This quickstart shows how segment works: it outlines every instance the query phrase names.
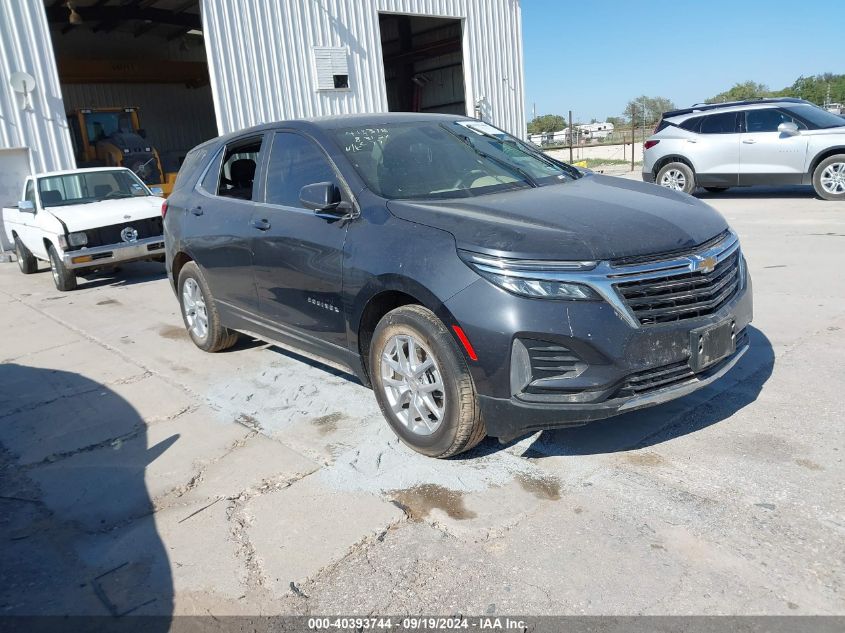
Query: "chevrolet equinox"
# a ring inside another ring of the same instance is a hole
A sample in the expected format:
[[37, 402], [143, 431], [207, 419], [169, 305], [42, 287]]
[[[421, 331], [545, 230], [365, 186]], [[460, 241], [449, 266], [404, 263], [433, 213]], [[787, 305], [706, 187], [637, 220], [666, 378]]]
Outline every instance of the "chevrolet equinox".
[[373, 390], [388, 424], [407, 445], [428, 456], [447, 457], [465, 451], [489, 434], [504, 441], [541, 429], [578, 425], [671, 400], [709, 384], [727, 372], [749, 348], [746, 328], [752, 317], [751, 285], [737, 236], [717, 211], [689, 195], [654, 185], [579, 171], [486, 123], [455, 115], [379, 114], [284, 122], [259, 126], [201, 144], [187, 155], [171, 197], [163, 206], [167, 267], [189, 336], [203, 351], [216, 352], [234, 345], [239, 332], [288, 345], [348, 367]]

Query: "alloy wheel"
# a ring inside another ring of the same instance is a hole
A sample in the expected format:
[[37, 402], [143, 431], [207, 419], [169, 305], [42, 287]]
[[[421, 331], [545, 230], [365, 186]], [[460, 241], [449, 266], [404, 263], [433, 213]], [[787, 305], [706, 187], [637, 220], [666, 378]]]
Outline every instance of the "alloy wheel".
[[823, 169], [820, 179], [820, 183], [825, 192], [835, 195], [840, 195], [845, 193], [845, 163], [832, 163]]
[[387, 341], [381, 356], [381, 376], [386, 398], [391, 409], [401, 423], [410, 431], [416, 434], [425, 436], [433, 434], [440, 426], [445, 416], [446, 396], [441, 372], [436, 359], [432, 353], [421, 341], [410, 335], [394, 335]]
[[683, 191], [686, 185], [686, 177], [680, 170], [674, 169], [670, 169], [665, 173], [661, 179], [660, 185], [673, 190]]
[[206, 303], [201, 290], [194, 279], [189, 277], [185, 280], [182, 293], [182, 303], [184, 315], [190, 331], [199, 339], [204, 339], [208, 333], [208, 316], [206, 307]]

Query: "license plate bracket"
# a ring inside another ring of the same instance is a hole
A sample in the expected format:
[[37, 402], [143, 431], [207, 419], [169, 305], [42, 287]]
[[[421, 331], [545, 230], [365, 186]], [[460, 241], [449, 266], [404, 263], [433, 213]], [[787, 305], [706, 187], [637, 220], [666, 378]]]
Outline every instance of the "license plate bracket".
[[697, 373], [715, 364], [734, 353], [736, 348], [736, 324], [734, 319], [728, 319], [716, 324], [696, 329], [690, 332], [690, 367]]

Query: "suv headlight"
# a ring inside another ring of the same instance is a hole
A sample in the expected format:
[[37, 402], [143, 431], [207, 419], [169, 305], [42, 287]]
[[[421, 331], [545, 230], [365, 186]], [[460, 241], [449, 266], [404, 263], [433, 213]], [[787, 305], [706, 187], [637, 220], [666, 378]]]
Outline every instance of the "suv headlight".
[[593, 261], [573, 261], [521, 260], [493, 257], [472, 252], [459, 250], [459, 255], [464, 262], [485, 278], [501, 288], [518, 295], [535, 298], [597, 301], [602, 299], [593, 289], [585, 285], [560, 278], [568, 273], [592, 270], [598, 263]]

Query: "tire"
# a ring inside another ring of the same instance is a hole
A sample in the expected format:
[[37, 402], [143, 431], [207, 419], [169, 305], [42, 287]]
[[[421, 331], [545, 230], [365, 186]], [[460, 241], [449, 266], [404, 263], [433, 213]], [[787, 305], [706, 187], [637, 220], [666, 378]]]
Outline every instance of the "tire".
[[230, 330], [222, 325], [218, 311], [205, 278], [197, 265], [193, 262], [188, 262], [181, 269], [177, 284], [180, 307], [186, 329], [188, 334], [196, 346], [205, 351], [212, 353], [221, 351], [231, 347], [238, 341], [238, 333]]
[[[474, 384], [462, 352], [446, 327], [430, 310], [418, 305], [407, 305], [387, 313], [379, 323], [374, 333], [369, 352], [371, 381], [379, 406], [392, 429], [404, 443], [417, 452], [436, 458], [450, 457], [474, 447], [486, 436], [486, 429], [481, 416]], [[430, 360], [432, 365], [413, 378], [407, 378], [408, 366], [401, 361], [400, 353], [418, 367]], [[442, 387], [435, 390], [424, 389], [434, 383]], [[414, 403], [422, 407], [415, 410]]]
[[77, 288], [77, 277], [75, 272], [65, 266], [54, 246], [51, 243], [48, 248], [48, 254], [51, 266], [52, 275], [56, 288], [60, 291], [71, 291]]
[[689, 194], [696, 188], [694, 171], [685, 163], [677, 162], [672, 162], [662, 167], [658, 172], [655, 181], [655, 183], [661, 186]]
[[37, 272], [38, 268], [37, 260], [16, 235], [14, 240], [16, 257], [21, 272], [28, 275]]
[[822, 161], [816, 168], [813, 173], [813, 185], [816, 192], [821, 198], [831, 201], [845, 201], [845, 154], [837, 154], [829, 157]]
[[726, 187], [704, 187], [705, 190], [711, 193], [721, 193], [726, 191], [730, 188]]

